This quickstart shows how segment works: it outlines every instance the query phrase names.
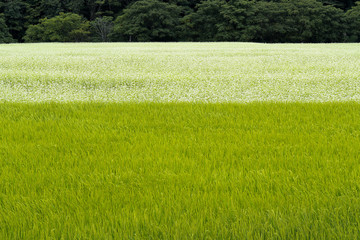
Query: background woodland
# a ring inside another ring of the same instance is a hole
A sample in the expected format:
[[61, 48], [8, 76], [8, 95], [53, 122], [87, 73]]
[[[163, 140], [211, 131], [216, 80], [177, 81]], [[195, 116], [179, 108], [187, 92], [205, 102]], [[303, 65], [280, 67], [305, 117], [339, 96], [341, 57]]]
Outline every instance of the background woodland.
[[360, 38], [360, 1], [350, 0], [341, 1], [337, 0], [211, 0], [205, 1], [193, 0], [49, 0], [0, 0], [0, 43], [27, 42], [86, 42], [129, 41], [138, 42], [161, 41], [237, 41], [274, 43], [287, 42], [308, 42], [312, 43], [323, 42], [358, 42]]

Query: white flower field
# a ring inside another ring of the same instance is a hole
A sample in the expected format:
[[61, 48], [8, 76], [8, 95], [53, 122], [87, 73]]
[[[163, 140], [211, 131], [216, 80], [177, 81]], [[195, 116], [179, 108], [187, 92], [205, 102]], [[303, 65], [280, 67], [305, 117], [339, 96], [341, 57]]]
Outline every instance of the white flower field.
[[360, 44], [280, 44], [224, 43], [122, 43], [100, 44], [89, 43], [73, 44], [50, 44], [0, 45], [0, 102], [95, 102], [205, 102], [209, 103], [224, 102], [247, 102], [260, 101], [283, 102], [327, 102], [360, 101], [360, 75], [358, 69], [360, 65]]

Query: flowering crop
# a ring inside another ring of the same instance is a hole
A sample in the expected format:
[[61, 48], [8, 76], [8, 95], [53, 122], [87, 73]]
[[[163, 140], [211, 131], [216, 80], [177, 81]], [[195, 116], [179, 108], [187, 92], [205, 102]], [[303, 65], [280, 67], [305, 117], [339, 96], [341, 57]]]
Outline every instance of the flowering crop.
[[0, 101], [21, 102], [95, 102], [247, 102], [259, 101], [284, 102], [315, 102], [360, 101], [360, 76], [357, 69], [360, 64], [360, 44], [283, 44], [279, 45], [242, 43], [131, 43], [87, 44], [50, 44], [0, 45]]

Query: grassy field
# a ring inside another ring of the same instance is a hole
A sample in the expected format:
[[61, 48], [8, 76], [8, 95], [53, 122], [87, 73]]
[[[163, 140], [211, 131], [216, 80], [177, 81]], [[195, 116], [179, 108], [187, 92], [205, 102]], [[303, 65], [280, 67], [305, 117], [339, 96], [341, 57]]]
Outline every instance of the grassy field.
[[360, 61], [360, 44], [275, 45], [231, 43], [156, 43], [152, 44], [46, 44], [0, 45], [0, 239], [360, 239], [360, 100], [358, 68]]

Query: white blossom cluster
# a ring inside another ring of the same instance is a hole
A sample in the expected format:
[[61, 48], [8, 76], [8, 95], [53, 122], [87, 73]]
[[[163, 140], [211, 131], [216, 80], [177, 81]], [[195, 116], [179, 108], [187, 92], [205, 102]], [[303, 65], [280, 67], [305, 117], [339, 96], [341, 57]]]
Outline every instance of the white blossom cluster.
[[93, 43], [73, 44], [43, 44], [20, 44], [0, 45], [0, 102], [85, 102], [89, 101], [104, 102], [242, 102], [264, 101], [285, 102], [313, 102], [360, 101], [360, 76], [358, 68], [360, 64], [360, 44], [265, 44], [243, 43], [121, 43], [97, 44]]

